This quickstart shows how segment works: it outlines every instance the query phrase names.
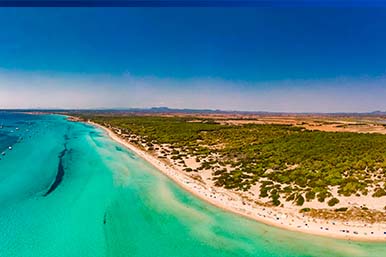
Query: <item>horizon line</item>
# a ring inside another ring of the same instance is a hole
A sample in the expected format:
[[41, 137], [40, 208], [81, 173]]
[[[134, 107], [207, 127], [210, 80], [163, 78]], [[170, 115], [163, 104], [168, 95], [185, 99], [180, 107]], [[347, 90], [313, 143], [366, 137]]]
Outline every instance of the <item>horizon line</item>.
[[[42, 112], [67, 111], [126, 111], [143, 112], [150, 111], [154, 113], [178, 113], [176, 112], [185, 113], [189, 113], [187, 112], [196, 113], [204, 112], [209, 113], [222, 113], [245, 114], [360, 114], [377, 114], [386, 115], [386, 111], [379, 110], [369, 111], [347, 112], [343, 111], [329, 112], [295, 112], [277, 111], [239, 110], [208, 109], [182, 108], [156, 107], [146, 107], [142, 108], [138, 107], [107, 108], [99, 107], [101, 108], [0, 108], [0, 112], [13, 111], [38, 111]], [[164, 111], [161, 110], [164, 109]]]

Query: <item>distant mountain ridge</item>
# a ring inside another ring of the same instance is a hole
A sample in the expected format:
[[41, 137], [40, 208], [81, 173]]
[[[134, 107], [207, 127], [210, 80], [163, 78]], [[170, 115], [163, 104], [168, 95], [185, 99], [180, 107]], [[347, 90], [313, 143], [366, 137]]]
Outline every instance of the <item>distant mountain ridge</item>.
[[316, 112], [281, 112], [259, 111], [226, 110], [214, 109], [197, 109], [183, 108], [183, 109], [160, 106], [161, 107], [139, 108], [106, 108], [84, 109], [57, 109], [51, 108], [43, 109], [0, 109], [0, 111], [17, 112], [45, 112], [68, 113], [85, 112], [96, 113], [94, 112], [103, 113], [141, 113], [170, 114], [174, 113], [187, 114], [216, 114], [253, 115], [331, 115], [372, 116], [386, 116], [386, 111], [382, 111], [378, 110], [370, 112], [332, 112], [328, 113]]

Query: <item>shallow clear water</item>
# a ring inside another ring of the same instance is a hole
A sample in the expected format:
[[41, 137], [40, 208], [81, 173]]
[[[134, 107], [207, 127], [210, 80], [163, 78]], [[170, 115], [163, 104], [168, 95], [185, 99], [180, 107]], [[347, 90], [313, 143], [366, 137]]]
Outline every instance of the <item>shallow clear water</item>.
[[220, 210], [190, 195], [144, 161], [111, 140], [100, 130], [85, 124], [69, 122], [60, 116], [48, 115], [44, 116], [0, 113], [0, 149], [5, 152], [0, 161], [0, 256], [40, 256], [80, 256], [84, 257], [113, 256], [191, 256], [241, 256], [386, 256], [386, 243], [357, 243], [312, 236], [273, 228]]

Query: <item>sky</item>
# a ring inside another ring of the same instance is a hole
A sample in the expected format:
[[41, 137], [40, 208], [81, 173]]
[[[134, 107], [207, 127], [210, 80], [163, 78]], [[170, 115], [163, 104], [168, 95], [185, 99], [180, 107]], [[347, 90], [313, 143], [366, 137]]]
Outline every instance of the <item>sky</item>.
[[182, 108], [289, 112], [365, 112], [386, 109], [386, 8], [300, 7], [282, 8], [276, 7], [256, 7], [252, 8], [40, 8], [0, 8], [0, 108], [121, 108], [163, 106]]

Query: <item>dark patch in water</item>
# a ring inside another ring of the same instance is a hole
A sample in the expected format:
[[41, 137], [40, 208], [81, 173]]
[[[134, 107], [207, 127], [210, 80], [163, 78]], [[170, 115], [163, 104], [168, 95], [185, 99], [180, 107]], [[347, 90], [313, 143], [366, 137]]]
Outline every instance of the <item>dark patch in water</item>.
[[45, 197], [54, 191], [59, 185], [62, 181], [64, 174], [63, 158], [68, 150], [67, 147], [67, 142], [69, 138], [66, 134], [64, 137], [65, 138], [64, 149], [65, 150], [61, 151], [58, 157], [59, 158], [59, 162], [57, 172], [55, 179], [55, 180], [48, 190], [43, 196]]
[[7, 150], [9, 146], [13, 146], [14, 144], [18, 142], [18, 137], [16, 136], [11, 135], [1, 132], [0, 133], [0, 154], [3, 151]]
[[90, 136], [98, 138], [102, 137], [100, 133], [99, 132], [91, 131], [89, 132]]
[[[137, 159], [134, 154], [129, 151], [126, 151], [127, 155], [132, 159], [136, 160]], [[116, 150], [119, 152], [124, 152], [124, 149], [118, 146], [115, 146]]]
[[136, 160], [137, 159], [135, 155], [129, 151], [127, 151], [127, 154], [131, 159]]
[[103, 224], [106, 224], [106, 214], [105, 212], [103, 220]]

